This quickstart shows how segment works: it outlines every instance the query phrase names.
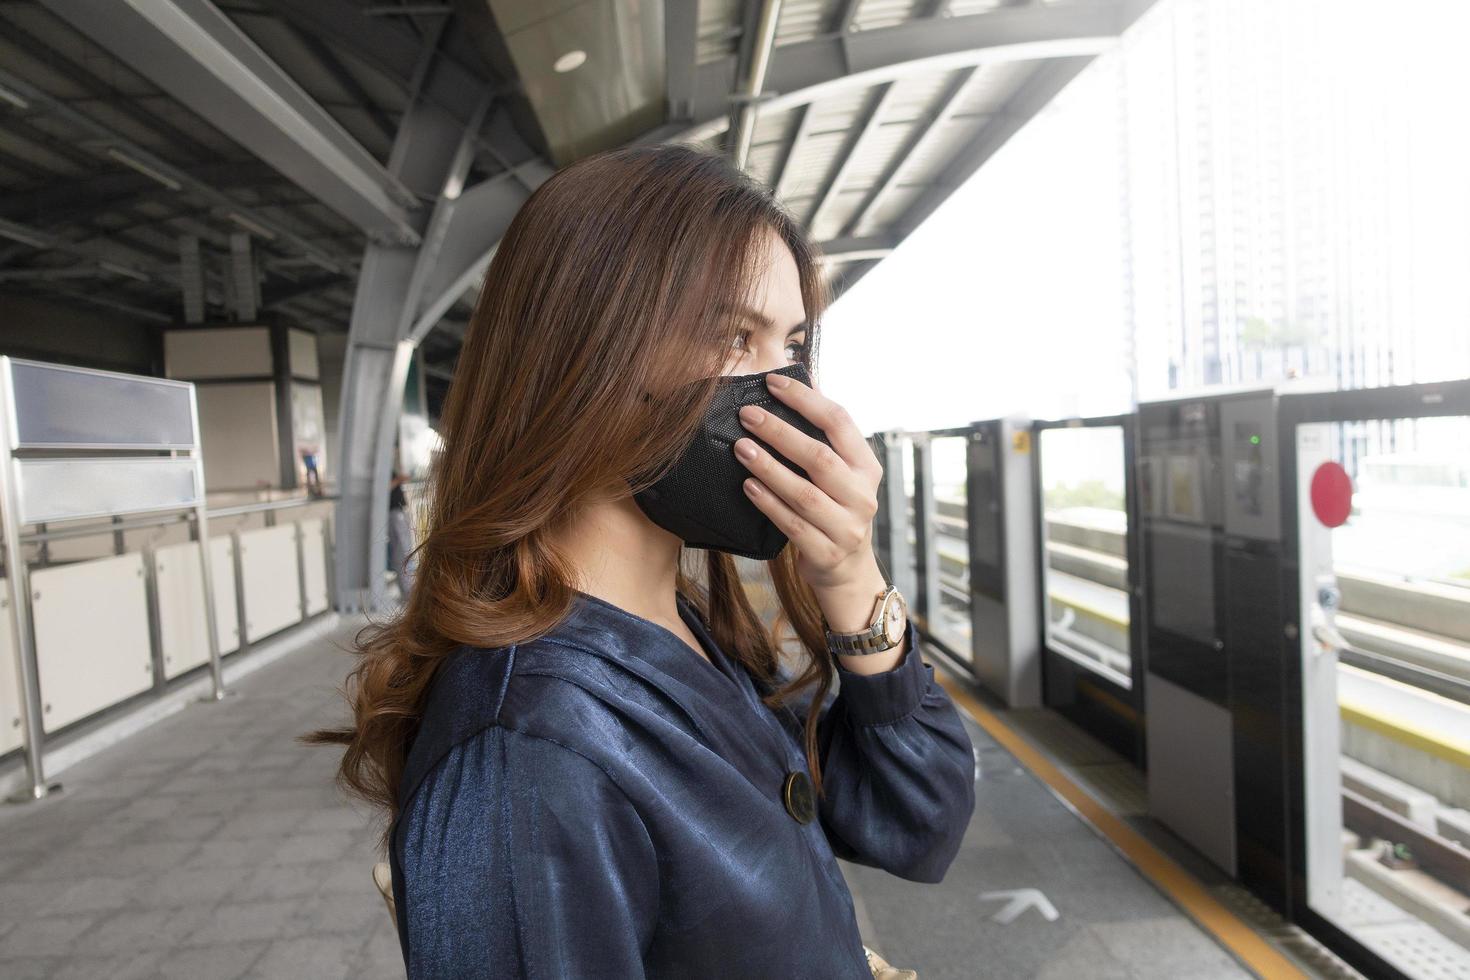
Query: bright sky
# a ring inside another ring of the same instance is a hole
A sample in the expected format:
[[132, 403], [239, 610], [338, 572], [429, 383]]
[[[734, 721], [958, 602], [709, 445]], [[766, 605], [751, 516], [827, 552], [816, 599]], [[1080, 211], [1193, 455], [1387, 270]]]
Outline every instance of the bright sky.
[[[847, 407], [863, 430], [942, 428], [1019, 412], [1037, 418], [1102, 415], [1130, 411], [1123, 317], [1122, 214], [1117, 85], [1097, 74], [1118, 71], [1129, 41], [1123, 50], [1099, 57], [889, 256], [837, 302], [825, 317], [819, 380], [824, 392]], [[1267, 93], [1266, 97], [1291, 100], [1296, 112], [1330, 110], [1341, 115], [1335, 153], [1337, 206], [1358, 234], [1352, 243], [1334, 242], [1328, 258], [1339, 281], [1339, 304], [1357, 304], [1357, 285], [1390, 293], [1387, 312], [1351, 327], [1391, 337], [1400, 383], [1470, 375], [1470, 180], [1470, 124], [1462, 103], [1470, 81], [1470, 63], [1459, 52], [1470, 26], [1470, 4], [1443, 0], [1402, 0], [1389, 17], [1373, 0], [1200, 0], [1198, 13], [1209, 30], [1282, 31], [1303, 43], [1290, 54], [1338, 95], [1320, 107], [1297, 92]], [[1158, 310], [1140, 309], [1143, 377], [1155, 389], [1165, 378]], [[1387, 187], [1373, 182], [1373, 168], [1389, 158], [1405, 161]], [[1388, 243], [1369, 219], [1389, 222], [1396, 236]], [[1219, 67], [1225, 79], [1249, 66], [1227, 62]], [[1146, 18], [1168, 14], [1170, 0], [1163, 0]]]
[[1107, 97], [1113, 87], [1083, 84], [1094, 63], [891, 254], [834, 305], [823, 320], [820, 380], [823, 392], [847, 407], [865, 433], [888, 428], [930, 429], [1023, 412], [1038, 418], [1127, 411], [1129, 392], [1123, 352], [1116, 134]]

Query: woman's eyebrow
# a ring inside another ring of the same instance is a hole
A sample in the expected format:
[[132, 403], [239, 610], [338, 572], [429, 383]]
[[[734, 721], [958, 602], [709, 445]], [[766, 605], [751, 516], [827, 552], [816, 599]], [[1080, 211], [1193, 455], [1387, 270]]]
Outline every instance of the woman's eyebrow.
[[[721, 310], [732, 311], [738, 315], [746, 317], [759, 323], [769, 329], [775, 325], [772, 319], [759, 311], [745, 305], [733, 305], [727, 303], [719, 305]], [[809, 320], [804, 320], [787, 330], [787, 336], [809, 329]]]

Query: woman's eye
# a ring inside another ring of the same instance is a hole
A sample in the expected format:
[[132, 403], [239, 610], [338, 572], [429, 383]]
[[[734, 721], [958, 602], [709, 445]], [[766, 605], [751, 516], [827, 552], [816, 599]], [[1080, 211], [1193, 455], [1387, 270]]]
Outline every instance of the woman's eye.
[[789, 360], [794, 361], [804, 360], [806, 355], [806, 345], [802, 342], [791, 341], [786, 348]]
[[747, 331], [739, 334], [734, 345], [734, 349], [744, 350], [748, 349], [748, 340], [751, 332]]

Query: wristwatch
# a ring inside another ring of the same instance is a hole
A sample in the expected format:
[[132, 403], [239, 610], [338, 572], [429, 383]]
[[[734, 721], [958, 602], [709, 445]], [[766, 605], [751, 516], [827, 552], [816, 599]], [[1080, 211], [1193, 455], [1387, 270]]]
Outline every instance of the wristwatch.
[[898, 646], [902, 641], [907, 628], [907, 608], [905, 600], [896, 586], [891, 585], [877, 594], [876, 616], [868, 628], [857, 633], [835, 633], [828, 628], [824, 618], [825, 633], [829, 651], [834, 654], [851, 655], [866, 655], [884, 652]]

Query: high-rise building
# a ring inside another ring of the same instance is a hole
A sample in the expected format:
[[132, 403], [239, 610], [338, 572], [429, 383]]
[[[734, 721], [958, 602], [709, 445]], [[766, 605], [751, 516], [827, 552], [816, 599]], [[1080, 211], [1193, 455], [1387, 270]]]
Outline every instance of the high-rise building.
[[1079, 84], [1116, 84], [1122, 121], [1119, 135], [1125, 319], [1140, 398], [1206, 385], [1314, 377], [1347, 388], [1470, 376], [1470, 299], [1461, 285], [1470, 273], [1470, 128], [1454, 94], [1470, 89], [1470, 68], [1450, 51], [1435, 56], [1466, 18], [1459, 6], [1423, 0], [1392, 9], [1317, 0], [1164, 0], [1128, 33], [1121, 46]]

